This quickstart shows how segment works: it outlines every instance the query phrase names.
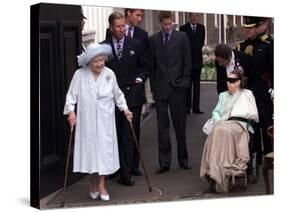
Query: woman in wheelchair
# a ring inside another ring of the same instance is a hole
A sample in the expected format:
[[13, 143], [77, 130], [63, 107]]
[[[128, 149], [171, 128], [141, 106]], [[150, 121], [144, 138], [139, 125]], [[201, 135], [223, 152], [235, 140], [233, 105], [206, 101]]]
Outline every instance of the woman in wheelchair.
[[239, 175], [244, 174], [247, 168], [247, 163], [250, 159], [249, 152], [249, 132], [254, 133], [253, 127], [251, 126], [250, 121], [258, 122], [259, 120], [257, 108], [254, 96], [250, 90], [244, 89], [243, 80], [243, 71], [236, 68], [228, 75], [227, 81], [228, 91], [220, 93], [218, 102], [212, 113], [213, 128], [209, 125], [209, 132], [204, 147], [201, 161], [200, 176], [203, 180], [207, 180], [213, 183], [217, 192], [228, 192], [229, 179]]

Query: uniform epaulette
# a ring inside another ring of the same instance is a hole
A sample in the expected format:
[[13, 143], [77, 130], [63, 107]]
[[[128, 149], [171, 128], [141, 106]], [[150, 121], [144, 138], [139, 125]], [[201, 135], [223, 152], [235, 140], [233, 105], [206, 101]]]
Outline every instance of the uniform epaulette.
[[261, 40], [261, 41], [265, 43], [270, 44], [270, 41], [266, 40], [259, 39]]
[[260, 36], [260, 38], [263, 42], [264, 41], [268, 38], [268, 34], [262, 34], [264, 35]]

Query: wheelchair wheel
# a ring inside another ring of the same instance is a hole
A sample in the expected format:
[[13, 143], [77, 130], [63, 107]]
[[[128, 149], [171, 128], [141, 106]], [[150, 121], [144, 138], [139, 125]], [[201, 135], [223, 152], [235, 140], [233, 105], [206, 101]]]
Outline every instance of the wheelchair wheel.
[[257, 153], [252, 153], [251, 162], [251, 171], [249, 175], [248, 174], [248, 178], [249, 182], [256, 183], [258, 181], [259, 175], [259, 165], [257, 155]]

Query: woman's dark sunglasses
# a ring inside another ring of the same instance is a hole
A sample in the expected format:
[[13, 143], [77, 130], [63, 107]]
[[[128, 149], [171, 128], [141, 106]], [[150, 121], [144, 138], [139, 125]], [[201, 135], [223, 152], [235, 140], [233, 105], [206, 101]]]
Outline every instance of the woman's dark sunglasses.
[[237, 78], [227, 78], [227, 82], [232, 83], [234, 83], [241, 79]]

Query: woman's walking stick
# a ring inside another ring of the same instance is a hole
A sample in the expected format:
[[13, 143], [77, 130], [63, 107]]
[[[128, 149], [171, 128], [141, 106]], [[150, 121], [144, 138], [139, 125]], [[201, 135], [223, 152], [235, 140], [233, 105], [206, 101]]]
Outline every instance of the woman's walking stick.
[[131, 121], [129, 121], [130, 126], [133, 136], [135, 143], [136, 146], [139, 154], [141, 163], [144, 173], [145, 178], [149, 189], [149, 192], [152, 192], [152, 189], [149, 178], [148, 177], [145, 167], [143, 159], [140, 148], [139, 147], [135, 133], [133, 126]]
[[71, 149], [73, 130], [73, 124], [71, 127], [69, 138], [68, 148], [67, 157], [65, 171], [64, 183], [63, 194], [61, 202], [61, 207], [64, 207], [65, 205], [66, 188], [67, 183], [68, 171], [69, 161]]

